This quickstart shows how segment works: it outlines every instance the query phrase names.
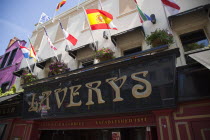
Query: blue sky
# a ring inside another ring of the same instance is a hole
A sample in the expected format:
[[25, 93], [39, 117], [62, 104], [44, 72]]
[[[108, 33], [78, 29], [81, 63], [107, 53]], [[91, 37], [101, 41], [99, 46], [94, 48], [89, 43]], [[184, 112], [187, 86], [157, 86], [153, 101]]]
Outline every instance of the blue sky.
[[[22, 40], [28, 41], [27, 36], [31, 36], [32, 32], [35, 28], [34, 24], [38, 23], [40, 16], [42, 12], [46, 13], [48, 16], [52, 18], [55, 11], [57, 5], [61, 0], [1, 0], [0, 5], [1, 5], [0, 20], [0, 55], [4, 54], [5, 50], [8, 45], [9, 41], [14, 37], [16, 37]], [[56, 15], [60, 14], [77, 5], [79, 1], [81, 2], [86, 0], [67, 0], [66, 4], [57, 11]]]

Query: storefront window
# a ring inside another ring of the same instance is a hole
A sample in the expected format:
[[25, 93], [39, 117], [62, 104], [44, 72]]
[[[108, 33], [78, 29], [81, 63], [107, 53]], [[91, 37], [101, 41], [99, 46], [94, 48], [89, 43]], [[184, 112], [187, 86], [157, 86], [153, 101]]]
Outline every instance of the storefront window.
[[209, 43], [207, 38], [203, 30], [201, 30], [203, 29], [199, 30], [188, 33], [180, 35], [180, 38], [185, 52], [186, 52], [199, 49], [203, 48], [207, 46], [208, 46]]

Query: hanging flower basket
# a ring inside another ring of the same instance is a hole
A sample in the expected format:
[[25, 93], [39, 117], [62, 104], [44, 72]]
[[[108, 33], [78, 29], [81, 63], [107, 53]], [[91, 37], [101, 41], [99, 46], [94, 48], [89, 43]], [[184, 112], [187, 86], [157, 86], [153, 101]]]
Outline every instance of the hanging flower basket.
[[95, 54], [95, 58], [99, 60], [100, 62], [109, 60], [115, 58], [113, 57], [114, 53], [111, 49], [107, 48], [103, 48], [98, 50], [97, 50]]
[[169, 34], [167, 30], [162, 29], [161, 31], [161, 29], [157, 29], [157, 31], [156, 29], [154, 33], [153, 31], [150, 36], [149, 34], [146, 38], [146, 42], [153, 47], [156, 47], [164, 45], [171, 45], [174, 41], [173, 42], [173, 38], [172, 34]]
[[50, 76], [60, 74], [66, 72], [70, 70], [64, 62], [57, 61], [52, 63], [49, 65], [49, 68], [50, 70], [48, 75]]
[[25, 84], [26, 84], [36, 80], [38, 79], [37, 76], [32, 74], [33, 73], [26, 72], [22, 74], [21, 78], [22, 82], [20, 83]]

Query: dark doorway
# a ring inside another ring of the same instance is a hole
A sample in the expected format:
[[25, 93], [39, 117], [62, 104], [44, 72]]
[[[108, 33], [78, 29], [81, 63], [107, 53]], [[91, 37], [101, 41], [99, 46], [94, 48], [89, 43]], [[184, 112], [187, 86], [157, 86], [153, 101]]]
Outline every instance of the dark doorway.
[[[132, 128], [125, 128], [107, 129], [89, 129], [71, 130], [45, 130], [41, 131], [41, 133], [40, 140], [82, 140], [113, 140], [113, 136], [122, 138], [119, 140], [146, 140], [146, 127], [136, 127]], [[154, 127], [150, 127], [152, 128], [151, 131], [152, 135], [149, 136], [152, 137], [151, 140], [156, 140], [157, 138], [156, 128]]]

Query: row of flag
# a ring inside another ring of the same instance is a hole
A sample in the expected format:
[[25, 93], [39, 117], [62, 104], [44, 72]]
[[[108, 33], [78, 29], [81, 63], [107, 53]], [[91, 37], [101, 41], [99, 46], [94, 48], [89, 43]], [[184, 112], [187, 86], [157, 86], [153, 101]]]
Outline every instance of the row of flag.
[[[117, 28], [113, 23], [113, 16], [109, 13], [103, 10], [95, 9], [86, 9], [85, 11], [89, 25], [91, 30], [106, 29], [110, 29], [117, 30]], [[171, 15], [176, 14], [179, 12], [180, 8], [175, 2], [174, 0], [161, 0], [163, 4]], [[25, 58], [33, 58], [37, 60], [36, 53], [34, 50], [34, 48], [30, 40], [29, 38], [29, 40], [31, 48], [29, 49], [23, 46], [20, 46], [21, 49]], [[67, 32], [63, 27], [60, 21], [60, 26], [63, 32], [65, 39], [71, 43], [74, 47], [76, 45], [78, 40], [72, 35]], [[136, 7], [138, 11], [140, 20], [141, 23], [147, 21], [152, 19], [140, 9], [136, 0], [133, 1], [136, 3]], [[40, 18], [39, 23], [43, 23], [49, 20], [51, 18], [44, 13], [43, 12]], [[58, 49], [53, 45], [53, 44], [50, 39], [44, 26], [44, 29], [48, 42], [50, 46], [54, 51]], [[66, 0], [62, 0], [61, 2], [57, 4], [56, 11], [58, 11], [66, 2]]]

